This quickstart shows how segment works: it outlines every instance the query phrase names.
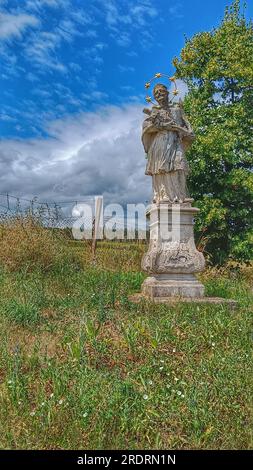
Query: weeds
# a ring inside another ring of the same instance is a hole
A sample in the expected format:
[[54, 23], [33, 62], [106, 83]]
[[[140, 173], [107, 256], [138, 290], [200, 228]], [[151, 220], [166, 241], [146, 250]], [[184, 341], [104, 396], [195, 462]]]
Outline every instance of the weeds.
[[[81, 243], [65, 251], [64, 241], [54, 238], [47, 254], [43, 252], [51, 242], [50, 233], [41, 233], [43, 250], [39, 249], [35, 240], [30, 251], [27, 240], [16, 248], [17, 235], [10, 234], [10, 246], [1, 256], [2, 269], [0, 273], [1, 294], [0, 305], [0, 440], [2, 449], [73, 449], [78, 448], [101, 449], [169, 449], [173, 448], [192, 449], [252, 449], [252, 301], [251, 274], [248, 268], [229, 267], [221, 270], [209, 269], [201, 276], [209, 295], [231, 297], [238, 301], [238, 309], [231, 312], [227, 306], [194, 304], [156, 305], [145, 302], [134, 304], [129, 301], [128, 295], [139, 290], [144, 277], [138, 270], [143, 245], [133, 247], [134, 254], [122, 244], [112, 257], [114, 244], [107, 249], [104, 241], [99, 245], [96, 267], [89, 263], [89, 247]], [[5, 234], [0, 242], [2, 251], [8, 243]]]

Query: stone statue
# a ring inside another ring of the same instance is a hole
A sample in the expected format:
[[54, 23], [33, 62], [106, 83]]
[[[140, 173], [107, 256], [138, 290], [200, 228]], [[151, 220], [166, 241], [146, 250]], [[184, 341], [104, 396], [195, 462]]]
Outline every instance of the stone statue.
[[144, 109], [144, 111], [148, 116], [143, 123], [142, 141], [148, 159], [146, 169], [146, 174], [152, 176], [153, 188], [153, 202], [156, 203], [164, 202], [169, 203], [182, 203], [191, 201], [188, 196], [186, 180], [189, 169], [187, 161], [185, 157], [185, 152], [194, 139], [194, 134], [189, 122], [185, 116], [181, 104], [171, 104], [168, 99], [169, 95], [167, 87], [162, 84], [158, 84], [154, 87], [153, 94], [159, 106], [153, 106], [152, 110]]
[[[191, 206], [193, 200], [188, 195], [186, 181], [189, 169], [185, 154], [195, 137], [190, 124], [184, 114], [181, 103], [175, 104], [169, 101], [169, 93], [167, 87], [162, 84], [158, 84], [154, 87], [153, 94], [158, 105], [154, 104], [152, 109], [143, 109], [148, 116], [143, 123], [142, 140], [148, 159], [145, 173], [152, 176], [153, 188], [153, 204], [149, 207], [150, 231], [150, 239], [148, 251], [144, 255], [142, 259], [142, 269], [149, 275], [142, 284], [142, 294], [158, 303], [172, 297], [200, 298], [204, 296], [204, 287], [194, 275], [204, 270], [205, 262], [203, 254], [196, 249], [194, 238], [194, 218], [200, 209]], [[144, 86], [150, 88], [153, 79]], [[151, 103], [151, 98], [147, 95], [146, 100]], [[163, 74], [155, 74], [155, 79]], [[174, 76], [172, 80], [176, 86]], [[175, 89], [174, 94], [179, 93]]]
[[[194, 226], [195, 218], [199, 212], [199, 208], [191, 206], [193, 201], [188, 195], [186, 181], [189, 169], [185, 154], [195, 137], [190, 124], [184, 114], [181, 102], [174, 104], [169, 100], [169, 93], [167, 87], [162, 84], [157, 84], [152, 91], [158, 105], [154, 103], [152, 109], [145, 108], [144, 112], [149, 116], [143, 121], [142, 141], [148, 159], [145, 173], [152, 176], [153, 188], [153, 201], [146, 212], [149, 220], [150, 236], [148, 250], [143, 256], [141, 264], [142, 270], [148, 274], [141, 287], [141, 293], [131, 296], [134, 302], [144, 298], [156, 303], [169, 303], [175, 300], [190, 302], [227, 303], [234, 307], [235, 301], [205, 297], [204, 287], [197, 275], [205, 269], [205, 260], [203, 254], [196, 247], [194, 237]], [[170, 77], [166, 74], [156, 73], [153, 78], [145, 84], [145, 88], [149, 89], [154, 81], [163, 76], [174, 84], [175, 89], [171, 91], [175, 96], [179, 93], [176, 82], [176, 76]], [[146, 95], [146, 101], [151, 104], [152, 98]]]

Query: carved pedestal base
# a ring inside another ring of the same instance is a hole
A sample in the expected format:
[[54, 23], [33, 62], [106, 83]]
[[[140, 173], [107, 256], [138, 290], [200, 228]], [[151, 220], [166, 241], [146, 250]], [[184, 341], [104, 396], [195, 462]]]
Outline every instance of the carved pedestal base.
[[174, 275], [156, 275], [149, 277], [143, 282], [142, 287], [142, 293], [147, 297], [153, 300], [157, 298], [173, 297], [192, 298], [200, 298], [204, 296], [204, 286], [196, 279], [194, 275], [188, 275], [180, 274]]
[[205, 264], [203, 254], [198, 251], [195, 246], [193, 229], [194, 225], [194, 216], [198, 213], [198, 209], [191, 206], [190, 202], [183, 204], [174, 204], [173, 206], [166, 204], [152, 205], [149, 213], [150, 219], [150, 240], [148, 252], [144, 256], [142, 260], [142, 269], [150, 275], [142, 285], [142, 294], [146, 297], [152, 299], [176, 297], [189, 298], [200, 298], [204, 296], [204, 286], [196, 279], [195, 274], [204, 270]]

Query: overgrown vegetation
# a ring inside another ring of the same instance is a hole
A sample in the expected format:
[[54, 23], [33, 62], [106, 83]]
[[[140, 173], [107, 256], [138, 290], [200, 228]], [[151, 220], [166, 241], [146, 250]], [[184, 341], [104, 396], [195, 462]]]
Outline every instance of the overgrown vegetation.
[[[1, 287], [0, 312], [0, 447], [6, 449], [72, 449], [79, 448], [102, 449], [228, 448], [247, 449], [252, 447], [252, 268], [235, 265], [218, 270], [214, 268], [207, 270], [203, 277], [207, 294], [235, 298], [239, 303], [238, 309], [231, 312], [227, 306], [199, 304], [154, 305], [146, 302], [134, 304], [129, 301], [129, 294], [139, 291], [144, 275], [139, 271], [140, 259], [145, 248], [144, 244], [102, 242], [98, 244], [96, 264], [92, 263], [89, 244], [81, 242], [70, 242], [42, 228], [38, 228], [44, 250], [38, 250], [37, 243], [26, 244], [26, 236], [30, 241], [35, 227], [30, 223], [22, 232], [17, 224], [9, 234], [10, 250], [1, 259], [0, 283]], [[0, 243], [1, 251], [7, 244], [3, 236]], [[60, 253], [64, 254], [59, 264]]]

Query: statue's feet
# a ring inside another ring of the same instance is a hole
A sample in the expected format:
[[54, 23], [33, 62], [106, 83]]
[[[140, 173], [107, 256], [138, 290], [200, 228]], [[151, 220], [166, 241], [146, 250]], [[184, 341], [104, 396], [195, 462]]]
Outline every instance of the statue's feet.
[[170, 199], [165, 197], [160, 200], [159, 201], [160, 204], [164, 204], [171, 205], [172, 203]]
[[183, 202], [186, 203], [191, 203], [195, 200], [194, 199], [189, 197], [190, 198], [185, 198]]

